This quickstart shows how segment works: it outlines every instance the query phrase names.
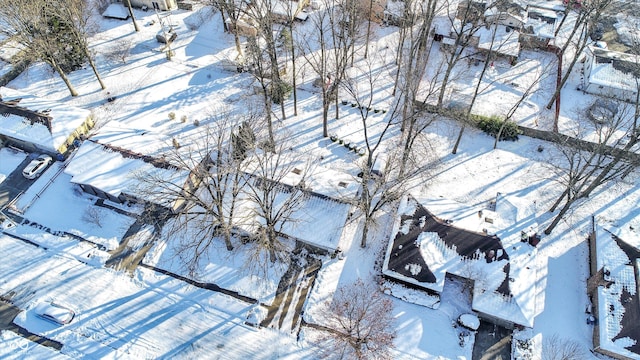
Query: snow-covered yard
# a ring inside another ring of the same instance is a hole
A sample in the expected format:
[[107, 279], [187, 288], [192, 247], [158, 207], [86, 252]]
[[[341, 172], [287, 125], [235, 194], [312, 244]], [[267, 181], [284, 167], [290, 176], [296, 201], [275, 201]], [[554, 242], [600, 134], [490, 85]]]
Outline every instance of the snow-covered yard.
[[[272, 329], [254, 328], [243, 323], [254, 305], [223, 294], [199, 288], [139, 266], [133, 277], [103, 266], [110, 255], [83, 242], [58, 234], [65, 231], [113, 251], [135, 218], [93, 205], [96, 199], [78, 190], [56, 162], [16, 203], [25, 218], [51, 231], [28, 225], [9, 228], [6, 232], [34, 242], [49, 250], [38, 249], [5, 235], [1, 235], [0, 295], [12, 292], [15, 305], [25, 310], [15, 320], [20, 326], [64, 343], [62, 353], [72, 358], [191, 358], [312, 359], [316, 357], [313, 330], [303, 327], [300, 337]], [[92, 110], [97, 122], [96, 137], [119, 128], [123, 135], [117, 140], [139, 153], [157, 154], [171, 147], [171, 139], [178, 138], [185, 148], [199, 131], [192, 120], [213, 121], [210, 114], [258, 105], [260, 98], [251, 92], [252, 75], [228, 70], [224, 65], [236, 56], [232, 36], [223, 32], [220, 13], [175, 11], [170, 15], [179, 35], [172, 46], [175, 56], [168, 62], [155, 38], [159, 25], [153, 12], [135, 12], [142, 31], [135, 33], [131, 22], [99, 18], [102, 30], [91, 42], [108, 89], [102, 92], [88, 67], [68, 74], [81, 96], [71, 98], [61, 80], [42, 64], [35, 64], [8, 86], [45, 98]], [[537, 203], [536, 222], [543, 228], [554, 216], [546, 211], [562, 190], [547, 165], [559, 159], [556, 150], [548, 143], [522, 136], [517, 142], [502, 142], [493, 150], [493, 138], [468, 127], [456, 156], [450, 153], [460, 125], [446, 119], [440, 119], [430, 126], [424, 146], [431, 154], [422, 161], [430, 169], [411, 185], [411, 192], [432, 199], [452, 200], [472, 208], [485, 208], [498, 192]], [[621, 227], [639, 223], [640, 181], [636, 171], [621, 182], [606, 185], [571, 211], [550, 236], [543, 236], [535, 255], [537, 269], [534, 328], [527, 335], [538, 343], [555, 334], [577, 342], [585, 349], [592, 349], [591, 326], [586, 323], [588, 260], [587, 238], [592, 214], [601, 222]], [[473, 340], [459, 346], [459, 331], [453, 325], [460, 314], [470, 312], [471, 305], [457, 286], [444, 287], [437, 310], [418, 305], [425, 293], [406, 291], [407, 302], [393, 296], [396, 337], [394, 355], [398, 359], [472, 359]], [[321, 306], [339, 286], [361, 278], [376, 281], [391, 233], [396, 209], [388, 208], [378, 217], [366, 248], [360, 248], [361, 220], [346, 222], [338, 245], [343, 254], [335, 258], [326, 257], [304, 307], [305, 321], [322, 324]], [[299, 91], [298, 116], [293, 116], [293, 101], [286, 101], [287, 118], [275, 121], [276, 129], [290, 140], [292, 149], [328, 168], [356, 176], [360, 158], [341, 145], [321, 137], [321, 101], [316, 92]], [[241, 270], [244, 259], [240, 252], [228, 257], [222, 245], [213, 248], [198, 272], [197, 278], [270, 304], [282, 272], [280, 268], [261, 280]], [[505, 111], [505, 105], [548, 59], [548, 54], [525, 52], [515, 68], [497, 68], [495, 77], [506, 76], [480, 97], [478, 112], [490, 115]], [[373, 103], [383, 109], [389, 106], [393, 78], [389, 71], [395, 55], [383, 49], [394, 49], [394, 27], [376, 28], [378, 32], [371, 43], [373, 60], [380, 63]], [[68, 326], [54, 327], [35, 318], [30, 310], [36, 302], [54, 297], [77, 311], [77, 318]], [[542, 82], [541, 88], [515, 116], [517, 123], [549, 129], [551, 112], [542, 108], [553, 84]], [[330, 133], [363, 145], [362, 122], [357, 111], [349, 105], [341, 105], [341, 118], [329, 122]], [[187, 277], [167, 238], [160, 239], [144, 261]], [[560, 129], [576, 128], [573, 108], [592, 100], [575, 89], [575, 83], [568, 85], [561, 115]], [[26, 156], [4, 148], [0, 150], [0, 183]], [[367, 119], [374, 133], [380, 130], [387, 116], [380, 112]], [[393, 128], [387, 134], [382, 149], [396, 148], [399, 129]], [[12, 347], [25, 346], [23, 339], [3, 331], [0, 338]], [[465, 215], [443, 208], [434, 212], [442, 218], [459, 219]], [[32, 345], [35, 357], [63, 356]], [[300, 87], [311, 91], [314, 77], [309, 71]], [[87, 219], [89, 209], [97, 210], [101, 226]], [[169, 112], [187, 116], [188, 121], [169, 120]], [[142, 211], [136, 207], [123, 209], [133, 215]], [[367, 69], [370, 64], [357, 62], [356, 69]], [[300, 30], [312, 31], [309, 20]], [[0, 357], [6, 355], [6, 347], [0, 347]], [[132, 174], [114, 174], [114, 179]]]

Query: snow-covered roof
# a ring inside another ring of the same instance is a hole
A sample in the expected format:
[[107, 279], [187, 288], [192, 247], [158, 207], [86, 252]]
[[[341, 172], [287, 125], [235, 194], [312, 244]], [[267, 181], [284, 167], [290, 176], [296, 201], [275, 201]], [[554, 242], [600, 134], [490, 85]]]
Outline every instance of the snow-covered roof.
[[[338, 247], [341, 234], [350, 211], [350, 205], [326, 198], [306, 194], [301, 200], [292, 213], [284, 223], [277, 224], [276, 230], [287, 236], [328, 251], [335, 251]], [[238, 198], [235, 217], [237, 226], [250, 233], [254, 233], [259, 225], [264, 225], [264, 219], [260, 217], [257, 204], [248, 198], [245, 193]], [[274, 202], [274, 212], [279, 211], [292, 194], [285, 190], [276, 194]]]
[[520, 51], [519, 32], [514, 30], [509, 30], [505, 25], [500, 25], [496, 26], [492, 26], [488, 29], [485, 27], [481, 27], [476, 34], [479, 38], [478, 49], [491, 50], [499, 54], [511, 56], [518, 56]]
[[[150, 199], [148, 194], [153, 193], [152, 189], [144, 189], [144, 195], [141, 191], [140, 182], [138, 177], [142, 174], [152, 172], [158, 172], [163, 180], [175, 182], [178, 186], [182, 186], [187, 177], [187, 172], [170, 169], [157, 168], [152, 164], [136, 158], [125, 157], [122, 153], [109, 149], [101, 144], [86, 140], [80, 147], [66, 168], [64, 173], [71, 174], [73, 183], [89, 185], [115, 197], [123, 193], [166, 205], [176, 199], [167, 199], [165, 195], [157, 199]], [[163, 194], [159, 190], [157, 194]]]
[[[590, 46], [588, 51], [591, 55], [589, 61], [592, 61], [592, 68], [590, 72], [588, 81], [592, 84], [605, 86], [631, 92], [637, 91], [637, 87], [636, 80], [632, 73], [626, 73], [617, 69], [614, 64], [615, 61], [627, 62], [635, 65], [640, 63], [640, 57], [632, 55]], [[599, 58], [609, 59], [606, 61], [598, 61]]]
[[[520, 197], [498, 195], [495, 212], [440, 199], [417, 199], [408, 194], [401, 201], [383, 265], [383, 273], [387, 276], [437, 292], [442, 292], [446, 274], [450, 273], [474, 280], [473, 309], [477, 311], [521, 325], [532, 327], [535, 314], [535, 274], [537, 267], [530, 255], [534, 249], [521, 241], [521, 232], [513, 229], [537, 233], [535, 221], [535, 206]], [[506, 238], [502, 240], [490, 234], [495, 230]], [[429, 211], [434, 211], [438, 216], [434, 215]]]
[[640, 343], [639, 300], [638, 288], [635, 275], [640, 258], [632, 259], [629, 254], [621, 247], [621, 243], [628, 245], [640, 243], [639, 237], [629, 232], [622, 232], [630, 238], [621, 239], [613, 233], [620, 233], [620, 229], [613, 229], [609, 231], [600, 226], [596, 226], [596, 262], [598, 270], [602, 269], [604, 273], [604, 280], [611, 282], [609, 286], [598, 286], [597, 290], [598, 302], [597, 314], [599, 319], [599, 348], [634, 359], [640, 359]]
[[[281, 158], [271, 160], [279, 162], [278, 164], [286, 173], [282, 174], [275, 170], [273, 175], [278, 177], [277, 181], [290, 187], [300, 186], [302, 181], [304, 182], [304, 188], [313, 194], [343, 202], [348, 202], [352, 200], [356, 197], [359, 187], [359, 183], [352, 175], [339, 171], [316, 165], [310, 164], [297, 154], [283, 154]], [[261, 161], [254, 156], [250, 156], [243, 163], [243, 172], [257, 176], [264, 176], [259, 169]]]
[[0, 134], [34, 144], [43, 149], [53, 152], [57, 152], [60, 146], [91, 116], [91, 112], [88, 110], [49, 100], [5, 87], [0, 87], [0, 96], [3, 102], [17, 102], [16, 106], [23, 108], [29, 111], [47, 115], [51, 118], [51, 131], [43, 124], [31, 121], [22, 116], [11, 114], [4, 116], [0, 122]]
[[445, 35], [449, 35], [451, 32], [452, 25], [451, 21], [448, 17], [444, 16], [436, 16], [433, 20], [432, 24], [435, 34]]
[[118, 19], [128, 19], [129, 17], [130, 16], [126, 7], [119, 3], [112, 3], [114, 4], [110, 4], [107, 8], [102, 14], [103, 17]]

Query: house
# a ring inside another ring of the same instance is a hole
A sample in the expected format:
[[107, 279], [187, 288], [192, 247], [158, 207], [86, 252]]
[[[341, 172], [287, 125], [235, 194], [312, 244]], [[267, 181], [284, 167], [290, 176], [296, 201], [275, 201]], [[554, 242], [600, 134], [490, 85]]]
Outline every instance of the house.
[[[313, 252], [320, 253], [335, 253], [338, 249], [338, 245], [344, 226], [351, 213], [351, 204], [356, 197], [359, 189], [359, 184], [353, 176], [342, 172], [319, 166], [311, 166], [303, 161], [291, 157], [278, 159], [279, 169], [284, 169], [285, 173], [275, 170], [277, 179], [264, 179], [263, 162], [254, 156], [244, 160], [242, 168], [244, 173], [248, 176], [247, 180], [256, 183], [262, 181], [276, 181], [280, 186], [274, 202], [275, 207], [283, 206], [290, 198], [291, 192], [304, 192], [288, 221], [279, 224], [278, 231], [280, 236], [300, 242]], [[233, 221], [244, 231], [248, 233], [256, 233], [264, 220], [258, 215], [259, 211], [255, 211], [256, 204], [245, 196], [240, 196], [236, 213], [237, 219]]]
[[633, 227], [625, 228], [605, 228], [594, 223], [593, 230], [589, 237], [590, 271], [590, 277], [587, 282], [587, 292], [593, 304], [587, 310], [587, 321], [593, 325], [593, 341], [594, 351], [618, 359], [628, 360], [633, 359], [640, 360], [640, 290], [638, 281], [640, 274], [640, 237]]
[[[188, 173], [173, 167], [161, 158], [156, 158], [131, 151], [116, 145], [115, 141], [111, 143], [104, 137], [99, 140], [90, 140], [83, 142], [70, 162], [65, 169], [65, 173], [72, 176], [71, 182], [78, 185], [85, 192], [117, 204], [128, 203], [141, 203], [146, 201], [172, 209], [179, 199], [167, 197], [166, 192], [162, 190], [163, 184], [158, 184], [158, 191], [141, 187], [137, 176], [151, 172], [155, 173], [167, 182], [175, 183], [178, 187], [183, 187], [188, 180]], [[155, 198], [149, 195], [151, 193], [160, 194]]]
[[288, 0], [277, 0], [270, 2], [266, 2], [260, 1], [243, 4], [243, 9], [235, 22], [230, 17], [225, 20], [230, 32], [235, 33], [241, 36], [254, 37], [258, 35], [260, 20], [268, 12], [271, 17], [271, 21], [275, 23], [286, 24], [294, 20], [305, 21], [309, 15], [302, 10], [309, 4], [309, 0], [290, 1]]
[[[496, 24], [488, 28], [482, 26], [476, 33], [478, 40], [476, 47], [481, 59], [485, 59], [487, 54], [491, 52], [493, 57], [500, 58], [505, 58], [509, 63], [514, 64], [518, 57], [520, 52], [519, 32], [511, 27], [500, 24]], [[478, 58], [477, 54], [474, 58]]]
[[589, 46], [586, 50], [583, 73], [583, 77], [582, 90], [588, 93], [614, 98], [626, 101], [634, 102], [638, 93], [638, 80], [640, 77], [640, 56], [614, 51], [593, 46]]
[[[442, 199], [421, 199], [408, 194], [401, 200], [383, 263], [383, 276], [389, 280], [403, 284], [411, 288], [423, 290], [425, 295], [437, 298], [444, 288], [446, 275], [453, 275], [467, 280], [472, 283], [472, 308], [480, 318], [508, 328], [521, 327], [531, 328], [537, 313], [535, 308], [537, 265], [533, 254], [536, 250], [531, 240], [537, 238], [537, 225], [535, 221], [535, 205], [521, 198], [499, 194], [496, 199], [495, 209], [478, 209]], [[436, 213], [448, 214], [446, 219], [438, 217]], [[439, 301], [434, 301], [432, 307], [438, 306]]]
[[550, 8], [529, 4], [527, 7], [527, 16], [522, 28], [520, 35], [520, 41], [522, 46], [530, 49], [537, 48], [545, 49], [555, 37], [555, 32], [557, 24], [558, 12], [552, 8]]
[[484, 20], [487, 25], [496, 24], [503, 25], [510, 28], [512, 30], [517, 30], [521, 29], [524, 23], [525, 15], [525, 9], [514, 3], [506, 2], [504, 6], [500, 2], [495, 6], [488, 8], [484, 13]]
[[57, 158], [64, 158], [77, 140], [83, 138], [94, 126], [91, 112], [88, 110], [41, 98], [5, 87], [0, 87], [0, 136], [0, 140], [3, 144], [16, 147], [28, 152], [46, 153]]
[[[178, 9], [177, 0], [127, 0], [131, 2], [131, 6], [144, 9], [154, 9], [160, 11], [166, 11]], [[122, 2], [126, 6], [126, 0]]]

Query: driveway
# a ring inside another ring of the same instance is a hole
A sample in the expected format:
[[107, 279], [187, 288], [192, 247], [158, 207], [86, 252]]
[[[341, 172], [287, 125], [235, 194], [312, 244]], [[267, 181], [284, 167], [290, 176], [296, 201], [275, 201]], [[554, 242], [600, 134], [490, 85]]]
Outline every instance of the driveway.
[[14, 324], [13, 320], [21, 310], [18, 308], [10, 304], [0, 300], [0, 331], [9, 330], [29, 340], [37, 343], [41, 345], [50, 347], [60, 351], [62, 345], [61, 343], [44, 338], [34, 334], [21, 327]]
[[10, 174], [7, 177], [0, 185], [0, 210], [6, 206], [22, 192], [27, 190], [35, 180], [31, 180], [27, 179], [22, 176], [22, 170], [32, 159], [28, 155], [27, 158]]
[[503, 327], [498, 326], [485, 321], [481, 320], [479, 329], [475, 337], [472, 359], [475, 360], [509, 360], [511, 357], [511, 345], [512, 335], [511, 331]]

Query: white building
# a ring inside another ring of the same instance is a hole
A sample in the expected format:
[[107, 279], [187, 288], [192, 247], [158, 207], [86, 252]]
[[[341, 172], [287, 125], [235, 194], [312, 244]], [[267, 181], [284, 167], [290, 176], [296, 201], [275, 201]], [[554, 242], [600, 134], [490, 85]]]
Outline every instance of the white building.
[[638, 93], [638, 89], [640, 86], [640, 56], [618, 52], [600, 48], [593, 46], [589, 46], [586, 50], [586, 58], [584, 64], [584, 75], [583, 79], [582, 90], [592, 94], [615, 98], [626, 101], [634, 102]]

